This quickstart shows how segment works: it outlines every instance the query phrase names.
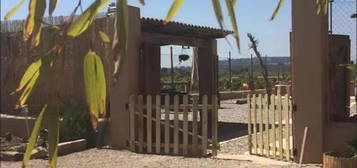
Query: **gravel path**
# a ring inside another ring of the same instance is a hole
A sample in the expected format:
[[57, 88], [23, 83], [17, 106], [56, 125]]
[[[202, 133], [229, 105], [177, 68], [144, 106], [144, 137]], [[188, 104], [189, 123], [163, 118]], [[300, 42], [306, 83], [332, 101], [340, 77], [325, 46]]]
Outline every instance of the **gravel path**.
[[[119, 168], [123, 167], [128, 168], [134, 167], [151, 168], [157, 167], [174, 168], [198, 168], [202, 167], [207, 168], [258, 168], [294, 168], [298, 166], [296, 164], [282, 165], [264, 164], [264, 165], [246, 160], [238, 160], [209, 158], [190, 158], [178, 156], [153, 155], [143, 154], [139, 154], [124, 150], [118, 150], [104, 149], [100, 150], [96, 149], [90, 149], [88, 150], [59, 157], [58, 162], [58, 168], [84, 168], [88, 167], [95, 168], [109, 168], [114, 167]], [[219, 111], [219, 125], [220, 143], [221, 147], [220, 154], [245, 154], [248, 150], [246, 118], [246, 113], [247, 105], [236, 105], [234, 100], [221, 101], [221, 108]], [[44, 168], [47, 164], [47, 160], [43, 160], [35, 159], [36, 160], [31, 160], [28, 166], [30, 168]], [[1, 162], [1, 167], [12, 168], [16, 168], [21, 167], [21, 162]], [[305, 168], [318, 168], [321, 166], [311, 165], [304, 165]]]
[[[249, 168], [293, 168], [298, 167], [294, 164], [281, 166], [282, 165], [264, 165], [253, 163], [249, 161], [235, 160], [220, 159], [208, 158], [189, 158], [173, 156], [156, 155], [138, 154], [124, 150], [118, 151], [120, 150], [101, 149], [103, 150], [93, 149], [89, 150], [71, 154], [65, 156], [59, 157], [58, 162], [58, 168], [85, 168], [89, 167], [94, 168], [129, 168], [133, 167], [148, 168], [155, 168], [159, 167], [170, 168], [217, 168]], [[47, 164], [47, 160], [40, 160], [36, 159], [30, 161], [28, 167], [31, 168], [45, 168]], [[12, 168], [16, 168], [21, 167], [21, 162], [1, 162], [1, 167]], [[310, 168], [319, 168], [316, 166], [307, 166]]]
[[218, 112], [220, 124], [221, 127], [222, 123], [233, 123], [234, 126], [223, 128], [219, 127], [220, 141], [221, 153], [238, 154], [244, 154], [248, 152], [248, 148], [247, 127], [247, 111], [246, 113], [247, 108], [247, 104], [241, 105], [237, 105], [235, 100], [227, 100], [221, 102], [221, 107]]

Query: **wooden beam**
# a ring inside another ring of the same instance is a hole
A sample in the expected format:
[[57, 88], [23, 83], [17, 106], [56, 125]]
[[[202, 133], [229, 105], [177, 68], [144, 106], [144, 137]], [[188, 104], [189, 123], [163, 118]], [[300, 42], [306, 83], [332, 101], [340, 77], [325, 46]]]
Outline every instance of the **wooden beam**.
[[142, 33], [142, 40], [143, 42], [155, 44], [160, 45], [175, 45], [190, 46], [201, 47], [205, 46], [205, 39], [201, 39], [197, 38], [180, 36], [172, 35], [161, 34], [153, 33]]

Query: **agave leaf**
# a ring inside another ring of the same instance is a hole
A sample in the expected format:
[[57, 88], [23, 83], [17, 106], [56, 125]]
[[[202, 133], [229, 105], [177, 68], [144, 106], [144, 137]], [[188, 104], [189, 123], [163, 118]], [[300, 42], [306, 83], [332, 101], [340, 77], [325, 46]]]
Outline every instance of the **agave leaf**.
[[32, 131], [31, 135], [29, 139], [29, 143], [27, 145], [26, 150], [24, 154], [23, 160], [22, 167], [25, 168], [28, 163], [31, 156], [32, 150], [34, 149], [39, 133], [40, 129], [42, 125], [45, 114], [48, 112], [48, 108], [47, 103], [42, 109], [36, 121]]
[[128, 15], [128, 11], [127, 0], [117, 0], [116, 6], [117, 10], [116, 11], [115, 28], [115, 32], [113, 41], [114, 61], [114, 76], [117, 76], [119, 71], [118, 70], [122, 61], [121, 61], [126, 55], [128, 44], [128, 36], [129, 24], [128, 19], [129, 19]]
[[140, 5], [145, 5], [145, 0], [140, 0], [138, 1], [142, 4]]
[[97, 121], [99, 117], [105, 116], [106, 108], [106, 82], [104, 68], [101, 58], [95, 52], [91, 51], [89, 51], [85, 57], [84, 60], [84, 81], [86, 97], [86, 101], [88, 105], [90, 113], [90, 116], [93, 127], [95, 131], [97, 127]]
[[56, 168], [57, 162], [58, 149], [59, 137], [59, 111], [58, 106], [55, 105], [47, 107], [49, 108], [49, 112], [46, 116], [48, 124], [48, 134], [49, 152], [49, 167], [52, 168]]
[[236, 18], [235, 14], [234, 7], [231, 0], [225, 0], [228, 12], [230, 19], [234, 34], [233, 35], [236, 41], [237, 46], [239, 53], [240, 51], [240, 41], [238, 29]]
[[37, 46], [39, 43], [40, 35], [42, 27], [42, 18], [43, 18], [46, 7], [46, 0], [30, 0], [29, 7], [29, 13], [25, 22], [24, 28], [23, 35], [24, 40], [27, 41], [30, 37], [34, 38], [32, 40], [32, 44], [33, 46]]
[[285, 0], [279, 0], [278, 4], [276, 6], [270, 19], [270, 20], [274, 20], [281, 7], [285, 2]]
[[104, 7], [106, 3], [107, 5], [108, 0], [97, 0], [91, 4], [74, 22], [69, 26], [67, 33], [67, 35], [71, 37], [75, 37], [79, 35], [84, 32], [88, 28], [95, 18], [95, 17], [102, 7]]
[[168, 12], [166, 17], [165, 20], [166, 23], [172, 20], [177, 13], [181, 7], [184, 1], [185, 0], [174, 0], [174, 1], [171, 6], [171, 7]]
[[56, 7], [58, 0], [50, 0], [49, 9], [49, 14], [51, 17]]
[[23, 4], [24, 2], [24, 0], [20, 0], [10, 11], [8, 11], [4, 18], [5, 20], [11, 18], [18, 10]]
[[108, 36], [105, 32], [101, 31], [98, 32], [103, 42], [108, 43], [110, 43], [110, 40]]
[[224, 21], [223, 18], [221, 6], [219, 0], [212, 0], [212, 4], [214, 9], [215, 15], [220, 27], [223, 30], [224, 29], [223, 24]]

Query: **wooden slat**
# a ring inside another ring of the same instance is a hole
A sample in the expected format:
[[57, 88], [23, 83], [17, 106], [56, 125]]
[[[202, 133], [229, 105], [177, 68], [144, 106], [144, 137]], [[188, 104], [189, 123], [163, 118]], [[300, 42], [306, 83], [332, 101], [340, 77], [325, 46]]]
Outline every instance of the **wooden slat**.
[[157, 154], [161, 153], [160, 149], [161, 149], [160, 147], [161, 135], [161, 107], [160, 109], [161, 103], [161, 97], [160, 95], [156, 95], [156, 123], [155, 122], [156, 126], [156, 146], [155, 151]]
[[169, 145], [169, 140], [170, 142], [169, 138], [170, 138], [169, 130], [170, 132], [169, 121], [170, 110], [169, 106], [170, 102], [170, 98], [169, 95], [166, 95], [165, 98], [165, 141], [164, 139], [165, 146], [164, 150], [165, 154], [169, 154], [170, 150]]
[[208, 99], [207, 95], [204, 95], [202, 98], [203, 109], [202, 110], [202, 121], [201, 119], [202, 125], [202, 149], [203, 155], [206, 155], [207, 151], [207, 140], [208, 136], [207, 132], [208, 134], [207, 125], [208, 121], [207, 110]]
[[178, 95], [175, 95], [174, 98], [174, 154], [179, 154], [179, 125], [178, 116], [179, 108], [178, 110], [179, 99]]
[[[192, 113], [193, 117], [192, 126], [192, 134], [193, 132], [192, 142], [193, 146], [197, 146], [198, 142], [198, 136], [197, 138], [198, 134], [198, 108], [197, 106], [198, 102], [198, 98], [199, 97], [195, 96], [193, 98], [193, 106]], [[193, 148], [192, 154], [197, 155], [197, 148]]]
[[260, 155], [264, 155], [264, 140], [263, 123], [263, 99], [261, 94], [259, 94], [258, 97], [258, 102], [259, 114], [260, 118], [259, 123], [260, 121], [259, 125], [260, 145], [259, 147], [260, 151]]
[[273, 138], [272, 143], [273, 143], [272, 145], [273, 157], [276, 158], [276, 124], [275, 126], [276, 118], [276, 110], [275, 105], [276, 107], [275, 101], [276, 103], [275, 99], [275, 95], [273, 93], [271, 96], [271, 103], [272, 119], [272, 124]]
[[134, 145], [135, 137], [135, 124], [136, 126], [135, 121], [135, 96], [133, 95], [131, 95], [129, 99], [129, 104], [130, 120], [130, 149], [131, 151], [135, 152], [135, 143]]
[[248, 94], [247, 99], [248, 110], [247, 108], [248, 116], [248, 142], [249, 154], [252, 154], [252, 127], [251, 129], [252, 123], [252, 117], [251, 119], [252, 115], [251, 117], [252, 109], [251, 100], [251, 96], [252, 95]]
[[143, 126], [143, 97], [144, 96], [140, 95], [138, 97], [138, 110], [139, 114], [138, 117], [139, 115], [138, 126], [138, 131], [139, 147], [139, 152], [143, 152], [143, 131], [144, 133]]
[[212, 98], [213, 111], [212, 112], [212, 144], [213, 145], [212, 154], [213, 156], [217, 156], [218, 144], [218, 100], [217, 95], [213, 95]]
[[147, 120], [146, 118], [147, 126], [147, 152], [150, 153], [152, 152], [152, 97], [151, 95], [147, 95], [147, 101], [146, 99], [147, 109]]
[[186, 155], [188, 154], [188, 106], [186, 106], [188, 103], [188, 97], [189, 96], [185, 95], [183, 97], [183, 103], [185, 108], [183, 110], [183, 154]]
[[255, 94], [253, 94], [252, 102], [254, 118], [253, 126], [254, 136], [254, 146], [253, 144], [254, 148], [254, 153], [257, 154], [258, 154], [258, 138], [257, 131], [258, 133], [257, 128], [257, 99]]
[[285, 145], [286, 149], [285, 147], [286, 160], [289, 161], [290, 159], [290, 132], [289, 127], [290, 123], [289, 112], [289, 97], [290, 96], [286, 95], [284, 101], [284, 105], [285, 121], [285, 131], [286, 131], [285, 135], [285, 139], [286, 147]]
[[278, 125], [279, 129], [278, 127], [279, 140], [278, 138], [279, 144], [279, 157], [282, 161], [283, 159], [283, 136], [282, 121], [283, 117], [282, 116], [282, 99], [281, 95], [278, 95]]
[[269, 100], [268, 94], [265, 94], [264, 99], [264, 111], [266, 114], [265, 133], [266, 131], [266, 142], [265, 146], [266, 156], [269, 156], [270, 154], [270, 137], [269, 120], [269, 106], [268, 102], [269, 104], [268, 98]]

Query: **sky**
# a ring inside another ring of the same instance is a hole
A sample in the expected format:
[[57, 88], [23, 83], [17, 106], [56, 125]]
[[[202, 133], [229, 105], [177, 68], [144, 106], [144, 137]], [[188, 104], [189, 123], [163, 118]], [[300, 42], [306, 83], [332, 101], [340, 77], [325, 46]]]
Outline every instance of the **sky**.
[[[259, 42], [258, 48], [263, 55], [274, 56], [289, 56], [289, 33], [291, 30], [291, 6], [290, 1], [286, 1], [274, 21], [268, 21], [278, 0], [238, 0], [235, 9], [237, 18], [239, 33], [241, 41], [241, 52], [239, 53], [231, 36], [227, 37], [233, 47], [230, 47], [224, 39], [218, 39], [218, 54], [221, 59], [226, 59], [230, 51], [232, 54], [232, 58], [248, 58], [252, 52], [249, 48], [249, 41], [246, 35], [248, 32], [254, 35]], [[186, 0], [178, 14], [174, 19], [175, 21], [198, 25], [219, 28], [210, 0]], [[140, 7], [141, 17], [148, 17], [164, 19], [168, 10], [171, 6], [172, 0], [146, 0], [146, 6], [139, 5], [138, 0], [128, 0], [129, 5]], [[61, 15], [67, 15], [73, 10], [74, 6], [78, 1], [76, 0], [59, 1], [59, 3], [54, 13], [54, 16]], [[1, 0], [1, 21], [8, 10], [10, 10], [19, 0]], [[193, 50], [182, 50], [180, 46], [174, 46], [174, 64], [180, 66], [186, 66], [190, 65], [190, 60], [184, 63], [179, 64], [176, 56], [182, 53], [191, 54]], [[25, 3], [13, 17], [12, 19], [24, 19], [28, 13], [27, 4], [29, 0], [25, 0]], [[167, 67], [170, 65], [169, 52], [169, 46], [162, 47], [162, 66]], [[229, 18], [227, 14], [226, 7], [223, 0], [221, 1], [224, 14], [225, 29], [231, 30]], [[84, 9], [88, 7], [94, 0], [82, 0], [82, 4]], [[103, 7], [103, 12], [106, 11], [107, 7]]]

